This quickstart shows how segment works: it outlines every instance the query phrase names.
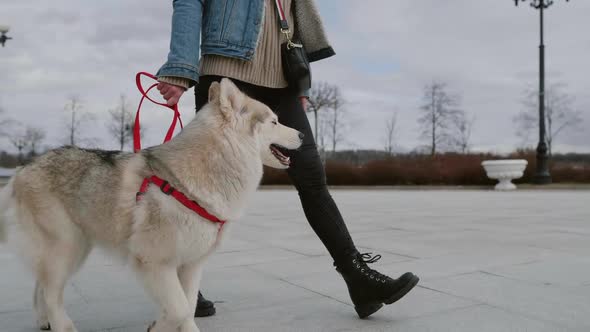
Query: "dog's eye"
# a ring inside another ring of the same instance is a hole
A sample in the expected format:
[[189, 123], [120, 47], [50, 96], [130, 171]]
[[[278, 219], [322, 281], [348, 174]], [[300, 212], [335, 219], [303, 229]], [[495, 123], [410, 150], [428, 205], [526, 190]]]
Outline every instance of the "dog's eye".
[[278, 124], [277, 120], [273, 120], [272, 123], [272, 124], [277, 125]]

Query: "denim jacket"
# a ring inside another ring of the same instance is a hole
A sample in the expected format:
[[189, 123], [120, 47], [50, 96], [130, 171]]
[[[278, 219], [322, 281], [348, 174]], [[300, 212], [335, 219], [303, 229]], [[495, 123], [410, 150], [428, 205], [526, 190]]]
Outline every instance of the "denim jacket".
[[[172, 32], [169, 52], [167, 62], [157, 71], [157, 76], [166, 76], [189, 78], [192, 86], [198, 81], [199, 47], [201, 55], [214, 54], [246, 60], [251, 60], [257, 45], [259, 35], [261, 31], [263, 14], [265, 4], [265, 0], [173, 0]], [[294, 34], [304, 46], [310, 62], [319, 60], [335, 54], [328, 42], [314, 0], [293, 0], [294, 20]], [[265, 10], [274, 10], [273, 7]]]

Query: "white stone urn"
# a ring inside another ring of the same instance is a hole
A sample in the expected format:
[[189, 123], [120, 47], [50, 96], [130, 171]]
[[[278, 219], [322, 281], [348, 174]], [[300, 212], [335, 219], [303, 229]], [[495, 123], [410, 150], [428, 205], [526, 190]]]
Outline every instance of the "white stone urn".
[[499, 180], [499, 183], [495, 186], [495, 190], [503, 190], [503, 191], [516, 189], [516, 186], [510, 181], [522, 177], [528, 163], [526, 160], [518, 159], [514, 159], [512, 160], [491, 160], [483, 161], [482, 165], [486, 172], [489, 178]]

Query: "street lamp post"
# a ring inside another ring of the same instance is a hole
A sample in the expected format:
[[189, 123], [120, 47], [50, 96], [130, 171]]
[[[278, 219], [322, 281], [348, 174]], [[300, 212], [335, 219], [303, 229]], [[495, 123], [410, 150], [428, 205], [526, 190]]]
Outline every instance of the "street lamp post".
[[[539, 138], [539, 142], [537, 147], [536, 164], [536, 171], [533, 179], [533, 183], [538, 184], [548, 184], [552, 181], [548, 166], [548, 150], [546, 140], [545, 115], [545, 56], [544, 33], [544, 10], [549, 8], [555, 2], [552, 0], [531, 0], [530, 6], [540, 11], [540, 35], [539, 58]], [[514, 0], [517, 7], [519, 3], [527, 0]]]
[[6, 36], [6, 32], [7, 34], [9, 31], [9, 27], [7, 26], [0, 25], [0, 43], [4, 48], [6, 41], [12, 39], [11, 37]]

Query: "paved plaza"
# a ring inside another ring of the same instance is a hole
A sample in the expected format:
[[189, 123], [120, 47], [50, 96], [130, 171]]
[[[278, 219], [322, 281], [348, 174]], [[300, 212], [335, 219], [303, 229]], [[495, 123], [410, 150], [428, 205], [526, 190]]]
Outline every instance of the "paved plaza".
[[[362, 252], [380, 253], [384, 258], [371, 266], [394, 277], [410, 270], [422, 278], [419, 285], [406, 297], [365, 320], [358, 319], [349, 299], [345, 284], [333, 267], [331, 259], [305, 220], [295, 191], [263, 189], [256, 194], [246, 216], [232, 227], [231, 235], [224, 245], [209, 261], [204, 275], [203, 288], [206, 296], [217, 301], [217, 316], [197, 319], [201, 331], [452, 331], [489, 332], [512, 331], [590, 331], [590, 190], [524, 190], [513, 192], [499, 192], [479, 190], [333, 190], [332, 194], [339, 205], [357, 245]], [[80, 331], [143, 332], [155, 316], [155, 309], [127, 267], [95, 250], [87, 263], [68, 286], [65, 296], [69, 313]], [[0, 247], [0, 332], [23, 332], [36, 331], [32, 309], [33, 280], [6, 247]]]

